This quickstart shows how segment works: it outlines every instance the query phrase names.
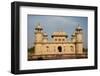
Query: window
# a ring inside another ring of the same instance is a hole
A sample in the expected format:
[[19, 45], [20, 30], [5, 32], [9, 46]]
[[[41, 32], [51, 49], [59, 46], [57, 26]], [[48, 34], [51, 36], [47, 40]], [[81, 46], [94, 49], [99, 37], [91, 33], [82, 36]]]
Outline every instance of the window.
[[74, 52], [74, 50], [73, 46], [70, 46], [72, 52], [73, 50]]
[[47, 45], [46, 48], [49, 48]]
[[54, 40], [57, 41], [57, 39]]
[[46, 45], [47, 51], [48, 52], [49, 51], [49, 47], [47, 46]]
[[62, 41], [65, 41], [65, 39], [62, 39]]
[[58, 40], [61, 41], [61, 39]]
[[58, 46], [58, 51], [61, 52], [62, 52], [62, 47], [60, 46]]

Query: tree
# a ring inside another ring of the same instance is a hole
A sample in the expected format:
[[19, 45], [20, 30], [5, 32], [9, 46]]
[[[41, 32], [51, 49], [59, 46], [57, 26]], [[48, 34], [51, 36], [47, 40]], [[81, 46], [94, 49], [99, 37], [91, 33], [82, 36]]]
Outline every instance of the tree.
[[31, 53], [35, 53], [35, 47], [33, 46], [32, 48], [28, 48], [28, 52]]
[[87, 48], [83, 48], [83, 52], [86, 53], [88, 52], [88, 49]]

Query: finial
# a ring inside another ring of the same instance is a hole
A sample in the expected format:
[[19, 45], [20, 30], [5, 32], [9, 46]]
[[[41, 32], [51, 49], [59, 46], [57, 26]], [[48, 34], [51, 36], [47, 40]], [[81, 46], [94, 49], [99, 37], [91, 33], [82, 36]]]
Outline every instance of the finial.
[[78, 23], [78, 28], [80, 26]]
[[39, 21], [36, 25], [37, 27], [40, 26], [40, 22]]
[[38, 22], [39, 27], [40, 26], [40, 22]]
[[77, 30], [82, 30], [81, 25], [80, 27], [79, 23], [76, 29]]
[[38, 29], [42, 30], [43, 29], [40, 24], [39, 21], [36, 26], [36, 31]]

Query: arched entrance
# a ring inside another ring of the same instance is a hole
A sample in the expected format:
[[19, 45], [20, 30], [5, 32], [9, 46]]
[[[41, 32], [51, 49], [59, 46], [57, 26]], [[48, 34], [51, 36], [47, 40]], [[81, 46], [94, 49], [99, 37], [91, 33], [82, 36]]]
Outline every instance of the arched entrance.
[[61, 52], [62, 52], [62, 47], [60, 46], [58, 46], [58, 51]]

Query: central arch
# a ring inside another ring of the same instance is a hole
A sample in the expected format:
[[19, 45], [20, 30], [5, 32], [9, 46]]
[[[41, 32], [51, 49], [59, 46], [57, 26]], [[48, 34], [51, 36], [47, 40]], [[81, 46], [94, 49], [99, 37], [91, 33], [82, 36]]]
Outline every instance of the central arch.
[[62, 47], [60, 46], [58, 46], [58, 51], [61, 52], [62, 52]]

